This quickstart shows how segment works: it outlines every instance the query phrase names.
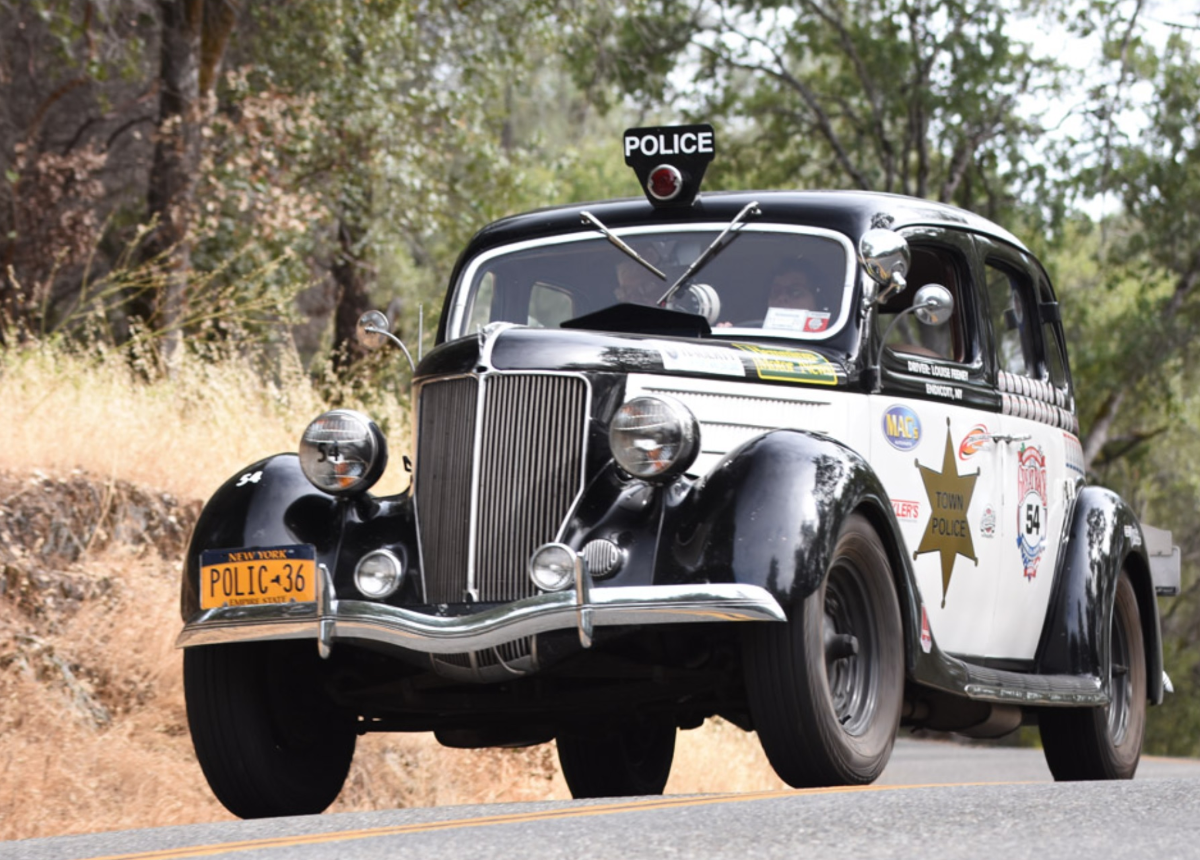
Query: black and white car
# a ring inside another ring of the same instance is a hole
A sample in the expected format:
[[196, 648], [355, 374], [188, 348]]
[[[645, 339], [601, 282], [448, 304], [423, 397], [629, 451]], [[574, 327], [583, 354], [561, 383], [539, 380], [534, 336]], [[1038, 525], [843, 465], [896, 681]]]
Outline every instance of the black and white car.
[[[623, 143], [646, 197], [554, 208], [503, 219], [477, 233], [452, 274], [435, 346], [414, 368], [412, 490], [391, 497], [370, 494], [387, 461], [385, 437], [365, 414], [337, 409], [314, 420], [296, 452], [271, 456], [235, 474], [204, 507], [186, 560], [182, 594], [186, 703], [196, 753], [215, 795], [237, 816], [316, 813], [338, 796], [360, 733], [428, 730], [453, 748], [556, 743], [564, 777], [576, 797], [661, 793], [668, 778], [677, 733], [717, 716], [757, 734], [775, 771], [794, 787], [870, 783], [885, 769], [899, 725], [994, 738], [1036, 723], [1056, 779], [1131, 778], [1139, 762], [1147, 704], [1161, 703], [1166, 688], [1156, 596], [1177, 591], [1180, 561], [1169, 534], [1145, 527], [1115, 493], [1087, 484], [1059, 308], [1044, 269], [1019, 240], [983, 217], [928, 201], [870, 192], [698, 193], [715, 145], [711, 126], [630, 129]], [[373, 313], [360, 325], [365, 343], [385, 342], [388, 321]]]

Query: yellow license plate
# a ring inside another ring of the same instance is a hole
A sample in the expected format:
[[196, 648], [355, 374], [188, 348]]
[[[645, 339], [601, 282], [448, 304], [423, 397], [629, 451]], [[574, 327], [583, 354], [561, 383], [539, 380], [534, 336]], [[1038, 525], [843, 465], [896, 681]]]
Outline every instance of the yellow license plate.
[[315, 548], [310, 545], [298, 545], [227, 550], [206, 550], [201, 553], [199, 590], [201, 609], [210, 609], [225, 606], [241, 606], [298, 602], [311, 602], [315, 600]]

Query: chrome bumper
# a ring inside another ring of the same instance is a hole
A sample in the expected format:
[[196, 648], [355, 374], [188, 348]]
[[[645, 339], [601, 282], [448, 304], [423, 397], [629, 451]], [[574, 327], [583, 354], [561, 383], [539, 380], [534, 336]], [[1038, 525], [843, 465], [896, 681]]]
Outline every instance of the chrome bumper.
[[321, 571], [316, 602], [210, 609], [197, 614], [185, 626], [175, 643], [178, 648], [235, 642], [315, 638], [324, 657], [336, 640], [368, 640], [422, 653], [453, 654], [492, 648], [520, 638], [555, 630], [577, 628], [584, 647], [591, 645], [591, 628], [598, 626], [747, 621], [783, 621], [787, 619], [779, 603], [762, 587], [730, 583], [585, 589], [581, 600], [576, 590], [536, 596], [465, 616], [443, 617], [365, 601], [331, 599], [327, 573]]

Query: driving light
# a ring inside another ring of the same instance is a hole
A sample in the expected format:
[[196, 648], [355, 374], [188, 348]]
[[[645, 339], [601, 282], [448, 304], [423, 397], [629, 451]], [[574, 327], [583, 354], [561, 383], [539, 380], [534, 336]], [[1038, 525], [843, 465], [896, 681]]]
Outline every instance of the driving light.
[[620, 467], [634, 477], [645, 478], [667, 477], [681, 473], [694, 462], [699, 446], [699, 428], [695, 417], [682, 403], [668, 398], [647, 396], [634, 398], [622, 405], [610, 425], [609, 440], [613, 455]]
[[366, 416], [353, 410], [337, 409], [323, 414], [309, 424], [302, 436], [299, 447], [300, 464], [305, 475], [317, 488], [332, 494], [347, 494], [365, 491], [377, 481], [384, 471], [387, 459], [386, 442], [378, 426]]
[[581, 557], [570, 548], [562, 544], [550, 543], [539, 547], [532, 555], [529, 562], [529, 574], [534, 584], [543, 591], [552, 592], [562, 591], [573, 585], [582, 565]]
[[403, 582], [404, 572], [403, 564], [398, 557], [389, 550], [381, 549], [367, 553], [359, 560], [354, 573], [355, 584], [360, 593], [367, 597], [377, 599], [385, 598], [396, 592]]

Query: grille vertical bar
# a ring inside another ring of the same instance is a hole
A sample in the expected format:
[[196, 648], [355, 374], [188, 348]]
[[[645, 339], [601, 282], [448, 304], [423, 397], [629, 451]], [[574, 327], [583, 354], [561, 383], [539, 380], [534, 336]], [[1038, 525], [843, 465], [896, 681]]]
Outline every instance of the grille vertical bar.
[[[587, 385], [581, 378], [568, 376], [497, 374], [486, 376], [479, 464], [473, 464], [473, 451], [478, 389], [474, 377], [424, 385], [421, 395], [416, 494], [428, 601], [435, 603], [460, 603], [470, 586], [484, 602], [511, 601], [537, 593], [526, 573], [526, 562], [536, 546], [554, 539], [581, 488], [587, 413]], [[472, 479], [478, 488], [476, 534], [470, 534]], [[468, 582], [470, 546], [475, 545], [474, 582]]]
[[471, 377], [426, 384], [421, 390], [415, 492], [420, 528], [427, 601], [433, 603], [458, 603], [463, 601], [468, 560], [473, 453], [478, 396], [478, 379]]

